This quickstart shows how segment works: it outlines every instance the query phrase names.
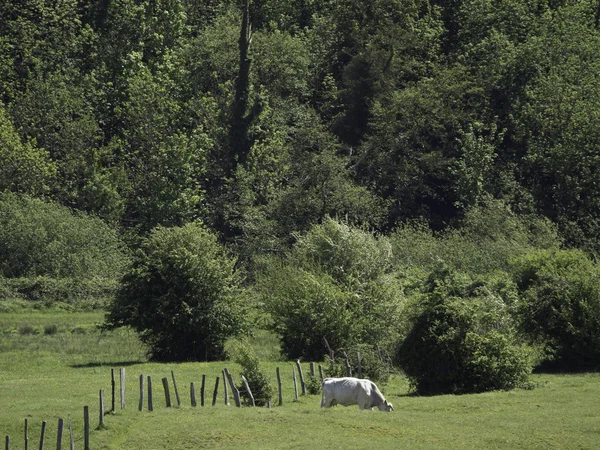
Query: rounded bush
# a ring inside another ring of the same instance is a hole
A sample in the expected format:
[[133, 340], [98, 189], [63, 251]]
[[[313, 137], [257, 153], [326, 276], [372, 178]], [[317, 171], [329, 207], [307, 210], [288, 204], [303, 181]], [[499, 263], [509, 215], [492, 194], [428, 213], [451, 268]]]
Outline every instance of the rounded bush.
[[513, 261], [513, 275], [521, 293], [522, 300], [519, 306], [518, 311], [522, 326], [533, 342], [541, 344], [544, 350], [542, 366], [556, 370], [571, 371], [598, 370], [600, 365], [600, 271], [597, 265], [582, 252], [577, 250], [564, 250], [560, 251], [540, 250], [531, 253]]
[[443, 268], [432, 273], [426, 283], [425, 293], [413, 304], [409, 331], [398, 347], [395, 360], [406, 373], [417, 393], [422, 395], [471, 393], [495, 390], [506, 390], [526, 385], [531, 371], [530, 350], [520, 343], [508, 306], [500, 293], [494, 291], [493, 287], [480, 280], [474, 281], [462, 279]]
[[223, 357], [225, 340], [244, 331], [245, 316], [241, 300], [238, 278], [234, 270], [235, 261], [228, 256], [214, 235], [198, 224], [189, 224], [182, 227], [165, 228], [157, 227], [143, 244], [143, 248], [130, 270], [124, 277], [118, 294], [109, 307], [109, 312], [106, 318], [106, 328], [130, 326], [140, 333], [141, 340], [149, 346], [151, 359], [161, 361], [193, 361], [216, 360]]

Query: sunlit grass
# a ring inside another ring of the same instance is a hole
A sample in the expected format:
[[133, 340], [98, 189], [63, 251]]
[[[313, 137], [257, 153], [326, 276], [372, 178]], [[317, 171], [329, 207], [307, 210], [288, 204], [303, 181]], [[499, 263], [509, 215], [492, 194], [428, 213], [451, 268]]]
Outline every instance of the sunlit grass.
[[[268, 333], [258, 333], [252, 343], [264, 357], [263, 367], [276, 387], [276, 367], [280, 368], [283, 377], [284, 405], [279, 407], [275, 396], [272, 409], [225, 407], [221, 379], [217, 405], [212, 407], [212, 396], [216, 378], [226, 366], [239, 381], [239, 367], [232, 362], [164, 364], [146, 362], [144, 349], [134, 334], [124, 329], [102, 334], [95, 325], [102, 320], [102, 313], [0, 314], [0, 436], [11, 435], [12, 448], [22, 448], [23, 422], [28, 419], [30, 430], [30, 448], [38, 448], [41, 421], [47, 421], [46, 447], [55, 444], [58, 418], [72, 417], [77, 448], [82, 448], [83, 406], [89, 406], [92, 429], [91, 443], [93, 449], [306, 448], [374, 448], [543, 449], [596, 448], [600, 439], [600, 375], [534, 375], [535, 389], [459, 396], [409, 397], [405, 377], [395, 376], [382, 388], [396, 410], [389, 414], [339, 407], [321, 410], [318, 395], [301, 396], [295, 402], [291, 362], [276, 361], [276, 343]], [[96, 430], [99, 420], [99, 389], [105, 390], [105, 410], [111, 410], [111, 368], [116, 368], [117, 380], [116, 412], [105, 415], [105, 429]], [[155, 412], [148, 412], [146, 400], [142, 413], [138, 411], [140, 375], [153, 377]], [[199, 405], [202, 374], [206, 375], [205, 407], [191, 407], [190, 384], [194, 381]], [[126, 368], [126, 408], [121, 411], [118, 390], [120, 367]], [[166, 408], [161, 378], [168, 378], [174, 407]], [[22, 335], [17, 331], [24, 325], [41, 328], [41, 333]], [[170, 372], [175, 373], [181, 404], [177, 406]], [[44, 335], [44, 327], [57, 325], [56, 333]]]

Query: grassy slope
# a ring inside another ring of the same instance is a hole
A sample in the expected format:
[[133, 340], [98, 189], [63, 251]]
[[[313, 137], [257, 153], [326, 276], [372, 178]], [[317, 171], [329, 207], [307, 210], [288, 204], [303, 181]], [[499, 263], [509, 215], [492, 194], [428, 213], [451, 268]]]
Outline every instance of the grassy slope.
[[[95, 449], [300, 448], [529, 448], [597, 448], [600, 437], [600, 376], [596, 374], [572, 375], [536, 375], [537, 389], [461, 396], [407, 397], [408, 386], [402, 377], [396, 377], [386, 386], [385, 393], [396, 409], [394, 413], [361, 412], [355, 407], [320, 410], [318, 396], [305, 396], [295, 403], [290, 362], [269, 362], [263, 367], [275, 379], [275, 367], [280, 366], [284, 379], [284, 406], [271, 409], [225, 407], [221, 389], [217, 406], [190, 407], [189, 383], [194, 380], [198, 394], [202, 374], [207, 374], [207, 404], [211, 403], [215, 378], [225, 366], [237, 377], [239, 370], [234, 363], [153, 364], [144, 361], [143, 350], [133, 335], [123, 331], [101, 335], [94, 328], [94, 323], [101, 321], [100, 313], [28, 313], [0, 315], [0, 436], [11, 435], [12, 448], [23, 448], [23, 419], [27, 417], [30, 425], [30, 448], [38, 448], [41, 421], [47, 421], [46, 448], [55, 448], [58, 417], [72, 416], [77, 448], [82, 448], [82, 407], [89, 404], [92, 428], [98, 425], [98, 391], [105, 388], [105, 406], [110, 409], [110, 368], [127, 367], [127, 408], [120, 411], [118, 397], [116, 413], [105, 416], [105, 429], [92, 431], [91, 447]], [[140, 373], [153, 378], [155, 412], [137, 412]], [[177, 408], [165, 408], [161, 379], [167, 376], [171, 384], [171, 369], [176, 374], [182, 406]], [[18, 331], [26, 325], [39, 330], [38, 335], [20, 335]], [[59, 332], [44, 336], [43, 328], [55, 324]], [[83, 334], [70, 333], [75, 328], [86, 330]]]

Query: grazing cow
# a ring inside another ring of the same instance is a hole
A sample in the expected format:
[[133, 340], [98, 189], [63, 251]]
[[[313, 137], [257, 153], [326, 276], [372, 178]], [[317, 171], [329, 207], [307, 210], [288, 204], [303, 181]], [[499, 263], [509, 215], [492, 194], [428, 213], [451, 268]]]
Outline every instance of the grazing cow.
[[375, 406], [379, 408], [379, 410], [388, 412], [393, 410], [392, 404], [387, 401], [376, 385], [372, 381], [365, 379], [359, 379], [351, 377], [343, 378], [326, 378], [322, 384], [322, 392], [321, 407], [328, 408], [338, 404], [346, 406], [357, 404], [360, 410], [371, 409]]

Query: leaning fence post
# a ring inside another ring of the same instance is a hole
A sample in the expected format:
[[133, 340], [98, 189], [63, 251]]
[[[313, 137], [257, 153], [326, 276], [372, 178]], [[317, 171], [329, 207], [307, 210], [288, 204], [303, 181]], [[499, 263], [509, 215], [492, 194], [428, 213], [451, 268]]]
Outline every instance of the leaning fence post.
[[140, 412], [143, 411], [144, 397], [144, 376], [142, 373], [139, 378], [140, 389], [140, 393], [138, 409]]
[[171, 402], [169, 388], [168, 384], [168, 380], [165, 376], [163, 379], [162, 377], [162, 382], [164, 389], [166, 403], [166, 407], [171, 407]]
[[247, 379], [243, 376], [245, 375], [241, 375], [242, 380], [249, 396], [251, 404], [254, 408], [255, 404], [255, 400], [249, 385]]
[[62, 440], [64, 424], [64, 420], [61, 418], [59, 418], [58, 421], [57, 441], [57, 450], [61, 450], [62, 444]]
[[295, 401], [298, 401], [298, 389], [296, 375], [296, 370], [294, 365], [292, 365], [293, 373], [293, 378], [295, 393]]
[[226, 406], [230, 406], [229, 400], [228, 389], [228, 379], [226, 375], [225, 370], [222, 371], [222, 372], [224, 391], [224, 402]]
[[190, 384], [190, 393], [191, 405], [192, 407], [196, 407], [197, 405], [196, 401], [195, 388], [195, 384], [196, 383], [192, 382]]
[[175, 395], [176, 396], [177, 406], [180, 407], [181, 405], [181, 403], [179, 395], [176, 381], [175, 377], [174, 372], [172, 369], [171, 372], [173, 383]]
[[121, 368], [120, 371], [120, 391], [121, 409], [125, 409], [126, 405], [125, 394], [125, 368]]
[[218, 392], [219, 381], [219, 377], [217, 375], [216, 380], [213, 395], [212, 407], [213, 406], [217, 405], [216, 404]]
[[205, 389], [206, 375], [204, 374], [202, 375], [201, 394], [201, 406], [204, 407], [205, 403]]
[[239, 391], [236, 386], [233, 380], [233, 378], [231, 374], [227, 368], [225, 368], [224, 371], [226, 375], [230, 385], [234, 398], [235, 403], [237, 408], [241, 407], [241, 404]]
[[89, 410], [88, 406], [84, 406], [84, 450], [90, 450], [89, 443], [90, 426], [89, 423]]
[[148, 402], [148, 411], [151, 412], [153, 411], [153, 405], [152, 386], [152, 381], [151, 376], [147, 376]]
[[40, 440], [40, 444], [39, 449], [42, 450], [43, 450], [44, 444], [45, 435], [46, 425], [46, 421], [43, 421], [42, 423]]
[[104, 426], [104, 390], [100, 388], [99, 395], [99, 428]]
[[301, 366], [300, 359], [296, 360], [296, 366], [297, 364], [300, 379], [302, 394], [302, 395], [306, 395], [307, 394], [306, 385], [304, 378], [303, 373]]
[[283, 403], [282, 386], [280, 371], [279, 367], [277, 367], [276, 370], [277, 379], [279, 396], [279, 406], [282, 406]]

